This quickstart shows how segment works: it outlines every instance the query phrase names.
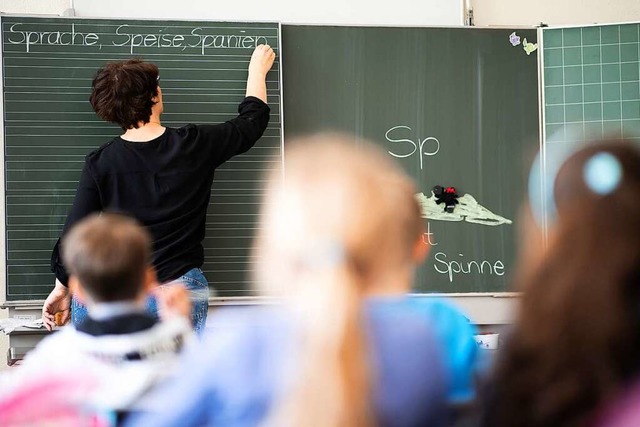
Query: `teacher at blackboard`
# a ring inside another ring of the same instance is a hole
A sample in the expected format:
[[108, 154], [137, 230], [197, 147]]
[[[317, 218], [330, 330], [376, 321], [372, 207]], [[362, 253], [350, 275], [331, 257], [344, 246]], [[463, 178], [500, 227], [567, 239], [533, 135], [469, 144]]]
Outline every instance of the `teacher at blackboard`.
[[[160, 120], [163, 108], [159, 71], [155, 65], [138, 60], [110, 63], [98, 71], [93, 81], [90, 101], [98, 117], [121, 126], [124, 133], [87, 155], [73, 204], [65, 222], [62, 235], [81, 219], [96, 211], [111, 210], [129, 213], [147, 227], [154, 239], [153, 263], [159, 283], [183, 282], [190, 291], [193, 303], [193, 328], [200, 332], [205, 326], [208, 304], [208, 283], [200, 268], [204, 260], [202, 241], [205, 235], [205, 221], [215, 169], [229, 159], [250, 149], [262, 135], [268, 124], [270, 110], [266, 103], [266, 75], [274, 63], [275, 53], [268, 45], [259, 45], [253, 53], [249, 65], [246, 96], [239, 106], [239, 116], [219, 125], [187, 125], [181, 128], [162, 127]], [[51, 266], [56, 278], [55, 287], [45, 301], [42, 312], [43, 322], [49, 331], [55, 324], [54, 315], [60, 313], [64, 324], [70, 317], [76, 326], [87, 316], [86, 307], [72, 296], [67, 286], [68, 274], [63, 264], [59, 239], [52, 252]], [[149, 309], [156, 310], [150, 302]]]

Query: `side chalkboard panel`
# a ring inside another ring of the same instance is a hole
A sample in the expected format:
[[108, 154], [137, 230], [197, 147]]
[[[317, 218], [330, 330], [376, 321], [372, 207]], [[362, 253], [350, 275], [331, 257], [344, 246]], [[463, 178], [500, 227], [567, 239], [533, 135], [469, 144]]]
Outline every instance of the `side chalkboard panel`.
[[[539, 144], [537, 53], [534, 49], [537, 38], [537, 30], [476, 29], [283, 26], [283, 69], [285, 129], [287, 139], [304, 133], [331, 130], [343, 131], [375, 142], [397, 159], [417, 183], [427, 228], [423, 241], [431, 246], [430, 257], [417, 273], [415, 292], [498, 292], [507, 290], [508, 277], [514, 266], [517, 212], [525, 193], [527, 166]], [[430, 197], [434, 185], [454, 186], [462, 197], [453, 214], [444, 214], [442, 205], [436, 205]]]
[[640, 23], [629, 24], [547, 29], [542, 30], [544, 41], [543, 49], [545, 130], [545, 142], [561, 146], [589, 139], [595, 139], [617, 134], [625, 138], [640, 140]]
[[[174, 128], [189, 123], [219, 123], [234, 117], [245, 90], [248, 64], [253, 48], [258, 44], [267, 43], [277, 49], [279, 45], [279, 26], [275, 23], [234, 23], [108, 20], [2, 17], [2, 34], [5, 154], [7, 300], [43, 299], [52, 287], [54, 279], [49, 270], [50, 253], [58, 236], [73, 198], [85, 155], [120, 133], [120, 128], [100, 121], [91, 110], [88, 100], [92, 78], [98, 68], [109, 61], [140, 57], [159, 65], [165, 108], [163, 123]], [[217, 171], [208, 212], [204, 270], [211, 284], [221, 296], [242, 296], [251, 292], [246, 273], [253, 268], [249, 253], [251, 238], [257, 226], [257, 205], [263, 171], [281, 164], [281, 135], [279, 65], [278, 59], [267, 79], [269, 103], [272, 108], [271, 122], [262, 139], [249, 152], [230, 161]]]

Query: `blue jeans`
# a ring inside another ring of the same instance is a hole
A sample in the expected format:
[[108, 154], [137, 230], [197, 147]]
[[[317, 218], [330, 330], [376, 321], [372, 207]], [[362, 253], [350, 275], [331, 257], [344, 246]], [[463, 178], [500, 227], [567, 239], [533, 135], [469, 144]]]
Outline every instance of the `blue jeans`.
[[[192, 305], [192, 323], [195, 331], [199, 334], [204, 330], [207, 317], [209, 292], [207, 279], [200, 268], [193, 268], [177, 279], [171, 282], [166, 283], [160, 286], [170, 286], [176, 284], [183, 284], [189, 292]], [[77, 326], [87, 317], [87, 307], [79, 301], [73, 295], [71, 307], [71, 315], [72, 323]], [[155, 297], [151, 296], [147, 298], [146, 307], [147, 311], [157, 317], [158, 315], [157, 303]]]

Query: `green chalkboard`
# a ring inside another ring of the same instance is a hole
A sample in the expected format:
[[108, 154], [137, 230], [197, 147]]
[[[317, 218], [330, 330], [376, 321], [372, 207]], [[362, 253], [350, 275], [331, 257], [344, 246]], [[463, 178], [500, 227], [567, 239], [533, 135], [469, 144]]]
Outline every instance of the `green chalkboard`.
[[[100, 121], [92, 111], [88, 100], [92, 78], [98, 68], [109, 61], [140, 57], [159, 65], [165, 106], [163, 124], [176, 127], [189, 123], [220, 123], [235, 116], [245, 91], [248, 63], [254, 47], [262, 42], [279, 49], [279, 27], [278, 23], [242, 23], [151, 21], [2, 17], [2, 77], [4, 101], [4, 146], [6, 210], [6, 279], [8, 300], [43, 299], [51, 289], [55, 280], [49, 269], [50, 254], [73, 198], [85, 155], [120, 133], [117, 127]], [[268, 96], [272, 111], [270, 124], [262, 139], [249, 152], [230, 161], [217, 171], [208, 212], [204, 270], [211, 284], [221, 296], [247, 295], [250, 291], [246, 272], [252, 269], [250, 254], [251, 239], [258, 226], [257, 207], [263, 171], [281, 163], [281, 140], [279, 59], [267, 77]]]
[[543, 59], [544, 81], [545, 141], [562, 144], [582, 141], [585, 137], [595, 139], [614, 134], [630, 139], [640, 140], [640, 23], [564, 28], [556, 29], [543, 29]]
[[617, 25], [593, 25], [581, 27], [553, 28], [542, 28], [543, 111], [545, 158], [556, 158], [570, 146], [590, 140], [620, 136], [629, 140], [640, 141], [640, 22]]
[[[423, 237], [432, 250], [429, 258], [417, 273], [415, 292], [473, 293], [506, 291], [516, 255], [517, 214], [525, 193], [527, 166], [539, 145], [538, 94], [538, 52], [532, 50], [537, 40], [536, 29], [403, 28], [304, 26], [285, 26], [282, 31], [285, 139], [310, 132], [333, 130], [354, 134], [356, 143], [363, 138], [373, 141], [396, 158], [417, 183], [419, 193], [424, 193], [425, 223], [429, 234]], [[445, 221], [455, 217], [443, 215], [442, 208], [427, 200], [434, 185], [453, 186], [470, 202], [469, 195], [489, 211], [513, 222], [499, 225], [486, 225], [468, 221], [489, 216], [476, 206], [469, 215], [459, 210], [458, 221]]]

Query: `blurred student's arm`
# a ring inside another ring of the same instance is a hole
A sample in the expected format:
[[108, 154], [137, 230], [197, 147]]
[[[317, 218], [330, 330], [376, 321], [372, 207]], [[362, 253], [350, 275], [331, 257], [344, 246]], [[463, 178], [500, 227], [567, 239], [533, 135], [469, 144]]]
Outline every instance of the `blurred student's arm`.
[[[217, 425], [225, 412], [228, 397], [220, 394], [229, 392], [229, 388], [239, 372], [236, 364], [239, 354], [245, 353], [246, 347], [237, 344], [244, 342], [243, 333], [238, 333], [238, 329], [230, 326], [216, 330], [215, 334], [205, 335], [201, 341], [194, 342], [186, 348], [179, 362], [179, 366], [169, 379], [143, 399], [137, 409], [128, 416], [124, 425], [128, 427], [145, 427], [150, 426], [159, 427]], [[218, 320], [227, 325], [235, 325], [236, 317], [226, 317], [223, 312], [209, 319], [214, 325]]]
[[410, 298], [412, 307], [426, 315], [429, 323], [443, 347], [445, 355], [445, 362], [448, 369], [451, 382], [451, 387], [449, 393], [449, 400], [453, 403], [461, 403], [470, 401], [475, 398], [475, 382], [483, 363], [482, 356], [474, 337], [478, 329], [467, 319], [459, 309], [446, 300], [438, 298]]
[[145, 397], [138, 407], [129, 414], [123, 423], [124, 427], [170, 427], [179, 426], [183, 427], [208, 425], [212, 424], [209, 415], [216, 405], [211, 386], [211, 379], [214, 378], [207, 368], [211, 366], [207, 361], [208, 351], [197, 343], [188, 349], [181, 361], [180, 366], [175, 374], [158, 388]]

